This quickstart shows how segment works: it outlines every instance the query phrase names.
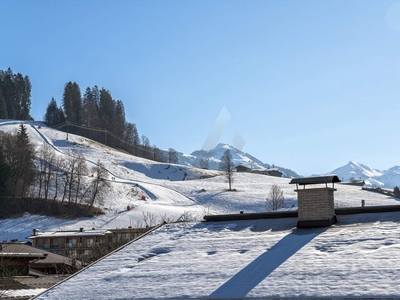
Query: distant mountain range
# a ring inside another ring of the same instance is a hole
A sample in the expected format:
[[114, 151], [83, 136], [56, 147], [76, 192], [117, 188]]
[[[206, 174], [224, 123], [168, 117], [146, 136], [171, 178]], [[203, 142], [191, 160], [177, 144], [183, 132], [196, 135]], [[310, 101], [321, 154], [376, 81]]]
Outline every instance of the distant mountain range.
[[[186, 165], [191, 165], [197, 167], [202, 167], [202, 163], [207, 160], [209, 169], [214, 170], [218, 170], [221, 157], [226, 150], [230, 150], [234, 161], [234, 166], [242, 165], [253, 169], [272, 168], [277, 168], [282, 172], [284, 177], [293, 178], [303, 177], [290, 169], [265, 163], [250, 154], [241, 151], [230, 145], [224, 143], [220, 143], [215, 148], [208, 151], [200, 150], [195, 151], [190, 154], [179, 153], [179, 164]], [[349, 163], [326, 174], [320, 174], [318, 175], [336, 174], [342, 182], [346, 182], [352, 179], [359, 180], [364, 180], [367, 186], [371, 186], [387, 188], [391, 189], [396, 186], [400, 186], [400, 166], [395, 166], [387, 170], [379, 170], [371, 168], [363, 164], [351, 161]]]
[[220, 159], [225, 151], [228, 150], [231, 152], [235, 166], [242, 165], [254, 169], [274, 168], [278, 168], [282, 172], [284, 177], [295, 178], [302, 177], [292, 170], [285, 168], [277, 166], [264, 163], [260, 160], [249, 154], [241, 151], [230, 145], [223, 143], [219, 143], [215, 148], [208, 151], [200, 150], [195, 151], [190, 154], [179, 153], [179, 164], [187, 165], [191, 165], [197, 167], [201, 167], [207, 159], [209, 169], [215, 170], [219, 170]]
[[353, 178], [357, 180], [364, 180], [366, 185], [371, 186], [381, 187], [393, 189], [396, 186], [400, 186], [400, 166], [395, 166], [387, 170], [380, 171], [382, 170], [373, 169], [365, 165], [352, 161], [349, 162], [349, 163], [332, 171], [331, 174], [336, 174], [341, 181], [349, 181]]

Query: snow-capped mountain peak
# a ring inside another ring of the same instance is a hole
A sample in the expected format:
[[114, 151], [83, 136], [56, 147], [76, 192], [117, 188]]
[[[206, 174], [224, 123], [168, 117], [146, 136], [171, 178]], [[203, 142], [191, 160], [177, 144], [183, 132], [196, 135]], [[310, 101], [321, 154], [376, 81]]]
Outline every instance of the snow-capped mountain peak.
[[[219, 168], [220, 160], [225, 151], [229, 150], [232, 156], [233, 160], [235, 166], [241, 165], [253, 169], [263, 169], [273, 167], [269, 164], [265, 163], [251, 155], [242, 151], [237, 149], [231, 145], [224, 143], [219, 143], [216, 147], [208, 151], [203, 150], [199, 150], [195, 151], [190, 154], [179, 154], [179, 163], [185, 165], [191, 165], [197, 167], [201, 167], [200, 160], [208, 160], [208, 169], [218, 170]], [[274, 166], [278, 168], [282, 172], [284, 177], [301, 177], [292, 170], [280, 167]]]
[[343, 181], [350, 181], [351, 179], [360, 180], [364, 180], [367, 185], [373, 186], [377, 186], [389, 188], [400, 185], [400, 166], [395, 166], [387, 170], [382, 171], [380, 170], [371, 168], [366, 165], [354, 161], [350, 161], [349, 163], [330, 172], [336, 174]]

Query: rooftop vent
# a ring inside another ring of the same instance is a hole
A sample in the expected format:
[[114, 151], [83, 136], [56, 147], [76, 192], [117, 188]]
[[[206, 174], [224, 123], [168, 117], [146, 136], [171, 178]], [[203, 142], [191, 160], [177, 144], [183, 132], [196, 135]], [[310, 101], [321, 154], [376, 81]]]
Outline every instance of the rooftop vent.
[[[337, 222], [334, 206], [334, 191], [336, 191], [333, 184], [340, 181], [336, 175], [330, 175], [328, 176], [297, 178], [291, 180], [290, 184], [296, 184], [296, 191], [298, 195], [298, 219], [297, 228], [323, 227], [327, 227]], [[306, 185], [320, 185], [312, 188], [305, 188]], [[299, 185], [304, 187], [299, 189]]]
[[81, 227], [79, 231], [82, 232], [84, 231], [84, 228]]

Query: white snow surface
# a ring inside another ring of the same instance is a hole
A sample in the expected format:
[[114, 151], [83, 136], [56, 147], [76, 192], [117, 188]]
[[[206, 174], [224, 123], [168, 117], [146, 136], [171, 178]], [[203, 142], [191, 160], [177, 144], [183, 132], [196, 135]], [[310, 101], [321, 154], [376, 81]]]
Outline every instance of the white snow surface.
[[[200, 220], [207, 214], [219, 214], [245, 212], [263, 212], [267, 210], [265, 200], [272, 185], [277, 184], [283, 191], [285, 199], [286, 209], [297, 210], [297, 196], [294, 191], [295, 186], [289, 184], [290, 179], [245, 173], [235, 173], [233, 187], [237, 192], [227, 192], [227, 182], [220, 172], [216, 171], [199, 169], [188, 166], [159, 163], [130, 155], [116, 150], [80, 136], [69, 134], [69, 140], [65, 141], [66, 133], [49, 128], [39, 122], [27, 122], [8, 120], [0, 120], [0, 131], [15, 132], [21, 122], [26, 124], [31, 141], [39, 148], [42, 144], [47, 143], [52, 146], [56, 154], [63, 157], [80, 153], [86, 157], [89, 169], [99, 160], [103, 163], [109, 172], [108, 180], [111, 186], [107, 193], [101, 208], [105, 211], [105, 215], [101, 215], [90, 218], [81, 218], [72, 220], [52, 218], [53, 217], [25, 214], [19, 218], [0, 220], [0, 240], [6, 240], [17, 239], [22, 240], [31, 235], [34, 228], [40, 231], [71, 230], [76, 230], [82, 227], [100, 229], [123, 228], [130, 226], [143, 226], [143, 214], [151, 213], [157, 217], [157, 222], [166, 217], [170, 220], [177, 220], [183, 216], [187, 219]], [[398, 204], [398, 200], [388, 196], [361, 190], [360, 187], [340, 185], [336, 185], [335, 203], [336, 207], [352, 207], [361, 205], [363, 199], [367, 206]], [[90, 180], [90, 172], [85, 179]], [[127, 210], [128, 205], [133, 209]], [[146, 200], [141, 201], [143, 195]], [[182, 181], [185, 176], [186, 180]]]
[[301, 297], [361, 297], [365, 298], [390, 297], [400, 297], [400, 269], [398, 264], [400, 257], [400, 212], [339, 216], [339, 222], [329, 228], [315, 229], [295, 229], [296, 218], [238, 221], [224, 222], [167, 224], [103, 259], [57, 286], [40, 295], [37, 299], [74, 299], [78, 295], [83, 299], [184, 298]]

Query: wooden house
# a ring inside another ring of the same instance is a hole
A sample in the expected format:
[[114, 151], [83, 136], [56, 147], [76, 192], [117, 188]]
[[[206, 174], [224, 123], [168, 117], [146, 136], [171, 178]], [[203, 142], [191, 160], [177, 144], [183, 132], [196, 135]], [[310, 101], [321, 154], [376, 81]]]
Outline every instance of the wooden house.
[[1, 245], [0, 258], [4, 264], [9, 266], [8, 269], [13, 268], [14, 275], [34, 275], [36, 276], [54, 274], [70, 274], [74, 273], [81, 268], [81, 262], [78, 260], [74, 260], [65, 256], [59, 255], [46, 250], [34, 247], [26, 243], [18, 242], [12, 242], [8, 243], [4, 242], [0, 244]]
[[239, 165], [236, 167], [236, 171], [239, 172], [243, 172], [257, 174], [267, 175], [269, 176], [282, 177], [282, 172], [280, 172], [278, 168], [257, 169], [254, 169], [241, 165]]
[[137, 228], [127, 227], [129, 228], [111, 229], [95, 229], [85, 230], [83, 227], [78, 230], [62, 231], [40, 232], [35, 229], [33, 231], [33, 235], [28, 237], [28, 238], [32, 240], [33, 246], [55, 253], [79, 260], [86, 264], [96, 260], [115, 249], [124, 244], [147, 232], [151, 228]]

